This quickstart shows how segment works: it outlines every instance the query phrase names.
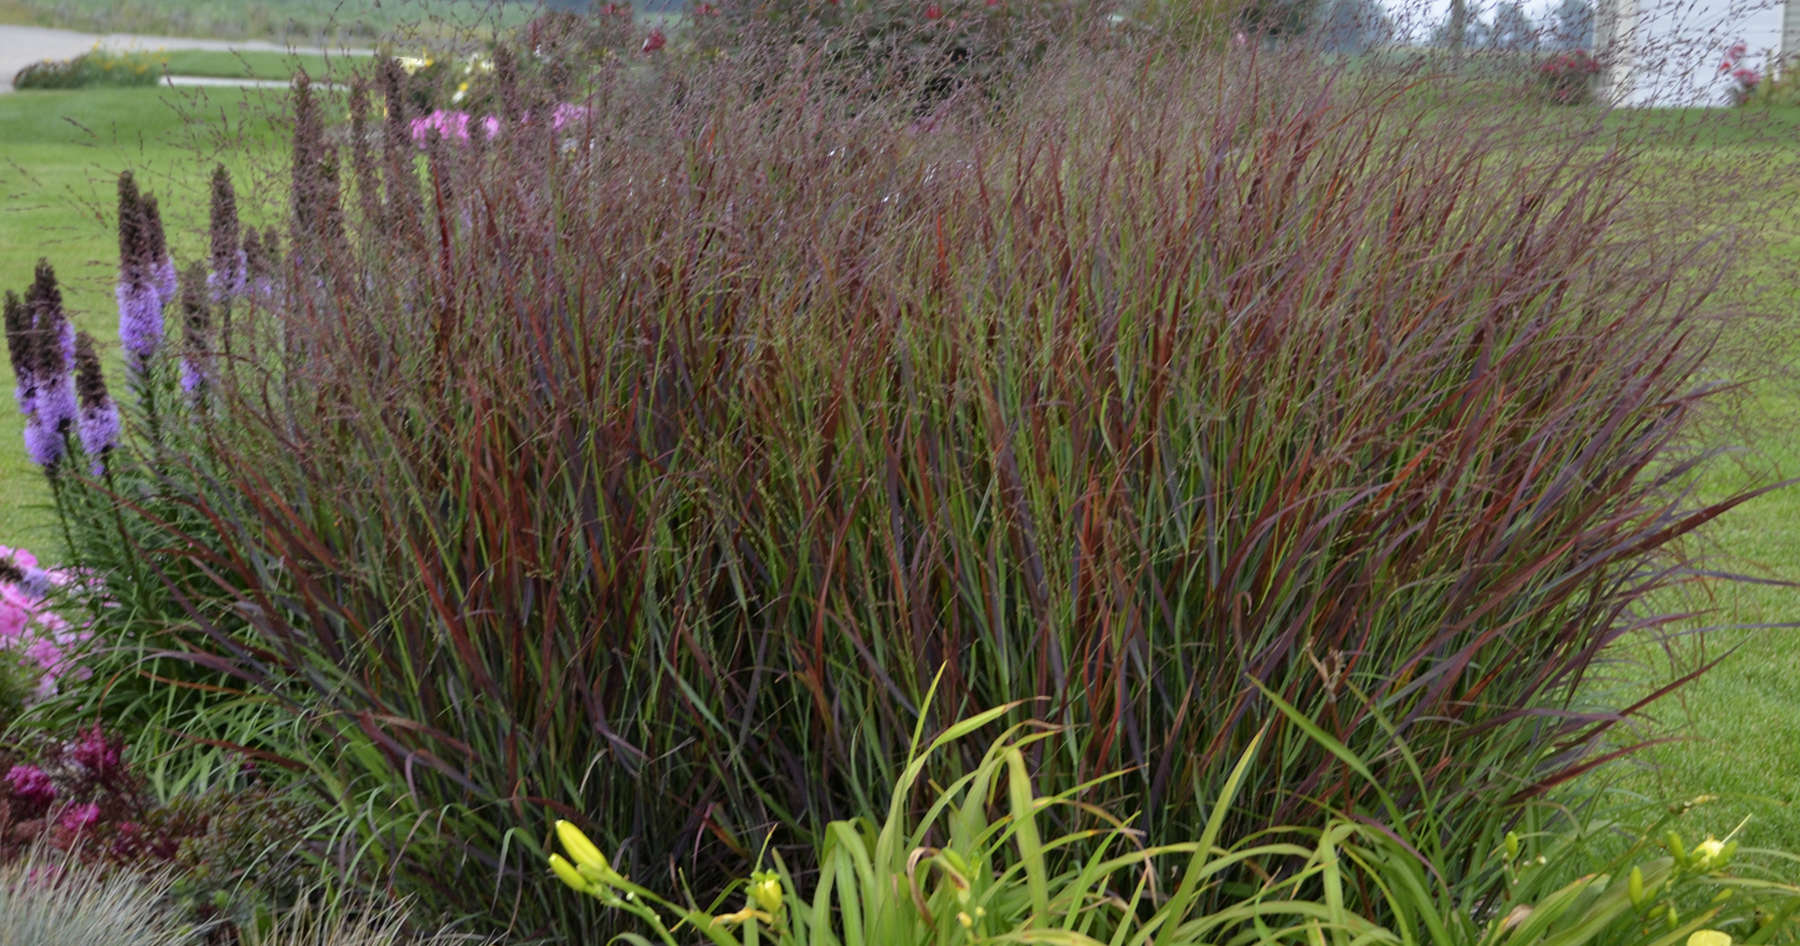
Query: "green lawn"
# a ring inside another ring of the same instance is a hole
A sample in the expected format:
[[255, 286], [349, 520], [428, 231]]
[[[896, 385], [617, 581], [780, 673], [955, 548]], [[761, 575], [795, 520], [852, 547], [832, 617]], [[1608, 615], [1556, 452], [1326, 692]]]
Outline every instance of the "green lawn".
[[[239, 177], [239, 200], [250, 220], [265, 224], [280, 222], [285, 191], [267, 184], [285, 145], [267, 119], [287, 93], [277, 90], [136, 88], [56, 92], [19, 92], [0, 96], [0, 141], [6, 141], [5, 161], [0, 163], [0, 193], [6, 196], [0, 215], [0, 288], [24, 291], [39, 257], [47, 257], [58, 272], [75, 325], [94, 334], [106, 348], [116, 347], [116, 311], [111, 292], [118, 262], [113, 210], [117, 173], [130, 168], [142, 186], [158, 195], [174, 250], [184, 260], [204, 252], [208, 197], [205, 187], [213, 162], [223, 159]], [[23, 456], [21, 418], [9, 403], [13, 382], [9, 367], [3, 369], [8, 402], [0, 419], [0, 544], [53, 549], [54, 524], [43, 479]]]
[[[331, 40], [366, 44], [415, 24], [431, 22], [466, 28], [492, 20], [488, 4], [472, 0], [0, 0], [0, 22], [39, 25], [95, 32], [130, 32], [169, 36], [283, 39], [306, 45]], [[529, 16], [532, 5], [508, 4], [498, 9], [498, 19], [504, 23], [520, 23]]]
[[[239, 200], [248, 221], [278, 225], [285, 217], [285, 190], [276, 171], [285, 143], [267, 121], [286, 93], [266, 90], [152, 88], [20, 93], [0, 97], [0, 140], [7, 143], [5, 163], [0, 163], [0, 287], [23, 290], [40, 255], [56, 265], [76, 324], [116, 348], [112, 291], [117, 250], [112, 227], [113, 189], [117, 172], [129, 167], [161, 200], [175, 252], [185, 261], [203, 252], [207, 177], [215, 160], [225, 160], [239, 178]], [[1800, 619], [1800, 588], [1711, 580], [1691, 586], [1691, 606], [1708, 612], [1687, 626], [1740, 626], [1709, 635], [1706, 656], [1728, 655], [1714, 671], [1662, 705], [1645, 737], [1677, 737], [1605, 772], [1614, 789], [1665, 802], [1711, 793], [1722, 798], [1687, 817], [1685, 831], [1725, 833], [1749, 815], [1745, 844], [1800, 850], [1800, 660], [1790, 629], [1753, 629]], [[1720, 441], [1751, 444], [1742, 464], [1719, 464], [1697, 485], [1701, 495], [1722, 495], [1738, 485], [1800, 476], [1800, 445], [1787, 432], [1800, 412], [1800, 385], [1779, 377], [1761, 381], [1736, 410], [1744, 425]], [[1714, 522], [1706, 536], [1713, 567], [1765, 576], [1800, 577], [1800, 490], [1787, 488]], [[10, 405], [0, 410], [0, 543], [55, 552], [55, 528], [43, 482], [20, 450], [20, 418]], [[1692, 112], [1620, 117], [1674, 139], [1689, 131], [1710, 138], [1683, 159], [1702, 164], [1734, 149], [1756, 148], [1800, 126], [1800, 109], [1762, 114], [1725, 113], [1711, 130]], [[1608, 671], [1635, 685], [1669, 679], [1672, 662], [1653, 646], [1620, 647]], [[292, 58], [175, 53], [170, 61], [284, 77]], [[1748, 263], [1752, 275], [1792, 299], [1793, 273], [1783, 267], [1796, 248], [1785, 244]], [[1779, 239], [1800, 233], [1791, 216], [1759, 222]], [[1800, 186], [1774, 201], [1800, 211]], [[1695, 657], [1691, 645], [1677, 655], [1674, 668]]]

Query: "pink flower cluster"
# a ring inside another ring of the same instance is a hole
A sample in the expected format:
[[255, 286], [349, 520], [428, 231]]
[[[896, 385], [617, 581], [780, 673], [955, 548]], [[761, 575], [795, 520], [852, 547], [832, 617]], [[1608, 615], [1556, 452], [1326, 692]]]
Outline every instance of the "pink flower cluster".
[[[464, 112], [439, 109], [412, 121], [410, 126], [411, 136], [417, 146], [423, 148], [435, 137], [447, 140], [469, 141], [473, 119], [471, 115]], [[483, 138], [492, 139], [498, 135], [500, 128], [499, 118], [489, 116], [476, 125], [483, 133]]]
[[62, 679], [86, 680], [92, 672], [74, 661], [72, 653], [88, 641], [90, 634], [86, 630], [74, 627], [47, 607], [45, 599], [53, 588], [67, 584], [70, 578], [66, 573], [39, 569], [37, 559], [27, 551], [0, 546], [0, 563], [10, 561], [22, 578], [10, 582], [0, 576], [0, 649], [21, 655], [29, 665], [35, 665], [40, 675], [35, 694], [39, 700], [54, 695]]
[[[434, 138], [470, 142], [472, 130], [479, 130], [485, 140], [493, 140], [501, 134], [503, 124], [498, 117], [490, 115], [478, 120], [467, 112], [438, 109], [427, 115], [414, 119], [410, 125], [411, 137], [418, 147], [425, 148]], [[551, 114], [552, 130], [559, 132], [567, 126], [586, 121], [591, 111], [587, 107], [563, 102], [555, 106]], [[528, 111], [520, 119], [520, 124], [529, 125], [533, 118]]]
[[1728, 49], [1718, 69], [1719, 75], [1729, 75], [1738, 86], [1736, 93], [1740, 99], [1746, 97], [1761, 82], [1761, 74], [1743, 62], [1748, 53], [1748, 44], [1740, 39]]

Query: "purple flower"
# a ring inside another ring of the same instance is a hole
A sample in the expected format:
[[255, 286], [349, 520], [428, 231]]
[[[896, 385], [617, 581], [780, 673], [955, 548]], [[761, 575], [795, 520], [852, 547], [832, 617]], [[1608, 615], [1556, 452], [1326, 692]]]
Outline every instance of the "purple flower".
[[110, 400], [102, 406], [82, 409], [78, 427], [79, 438], [85, 453], [93, 461], [89, 472], [97, 477], [103, 474], [105, 467], [101, 457], [118, 444], [121, 431], [121, 419], [116, 406]]
[[204, 385], [205, 375], [200, 365], [194, 360], [185, 357], [180, 360], [180, 387], [185, 394], [192, 395]]
[[18, 592], [39, 600], [47, 596], [53, 588], [59, 583], [51, 573], [32, 564], [26, 564], [19, 562], [21, 574], [17, 587]]
[[165, 257], [154, 266], [151, 281], [157, 295], [159, 304], [165, 306], [175, 297], [178, 289], [178, 276], [176, 264], [173, 257]]
[[65, 445], [62, 435], [44, 423], [40, 416], [34, 414], [27, 418], [24, 429], [24, 440], [27, 453], [33, 462], [46, 469], [52, 469], [61, 459], [65, 450]]
[[99, 477], [104, 471], [103, 456], [118, 444], [121, 428], [119, 413], [107, 390], [93, 339], [86, 332], [80, 333], [76, 348], [76, 388], [80, 405], [80, 414], [77, 431], [84, 453], [92, 460], [91, 473]]
[[75, 423], [79, 414], [73, 380], [65, 370], [39, 379], [33, 417], [50, 432], [59, 435], [67, 430]]
[[57, 790], [50, 776], [38, 767], [26, 764], [12, 766], [5, 777], [5, 783], [12, 797], [26, 806], [30, 814], [41, 813], [57, 796]]
[[162, 303], [156, 288], [144, 281], [123, 277], [116, 287], [116, 297], [120, 313], [119, 334], [121, 344], [129, 356], [128, 364], [135, 371], [144, 371], [160, 346], [163, 334]]
[[21, 412], [27, 415], [34, 413], [38, 356], [36, 349], [37, 331], [26, 307], [15, 293], [8, 291], [4, 298], [4, 329], [10, 364], [18, 383], [15, 389], [15, 399]]
[[[53, 270], [47, 260], [39, 259], [34, 280], [25, 297], [21, 313], [14, 316], [22, 326], [21, 331], [32, 340], [26, 343], [27, 352], [33, 363], [29, 378], [18, 393], [21, 407], [27, 409], [27, 448], [35, 442], [34, 456], [60, 456], [61, 446], [49, 446], [49, 439], [58, 438], [74, 423], [77, 415], [74, 394], [69, 374], [75, 336], [63, 311], [61, 296]], [[35, 435], [29, 429], [34, 423], [43, 429]]]

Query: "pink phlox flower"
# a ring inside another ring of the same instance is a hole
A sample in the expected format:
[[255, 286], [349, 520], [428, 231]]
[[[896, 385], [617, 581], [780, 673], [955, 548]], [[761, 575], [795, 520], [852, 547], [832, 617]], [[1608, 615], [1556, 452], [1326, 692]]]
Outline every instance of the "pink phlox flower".
[[68, 832], [79, 832], [98, 822], [100, 815], [99, 806], [92, 801], [72, 806], [64, 810], [57, 820], [58, 826]]
[[645, 40], [641, 49], [642, 53], [651, 53], [662, 49], [666, 44], [666, 38], [660, 28], [652, 28]]
[[1760, 74], [1747, 67], [1740, 67], [1732, 72], [1732, 78], [1747, 89], [1755, 87], [1760, 81]]
[[469, 124], [472, 116], [465, 112], [438, 109], [427, 115], [413, 120], [410, 125], [411, 136], [418, 147], [423, 148], [430, 142], [434, 134], [441, 139], [454, 139], [465, 142], [469, 140]]
[[566, 125], [586, 121], [589, 116], [589, 111], [588, 107], [567, 103], [562, 103], [555, 106], [552, 116], [552, 126], [554, 131], [559, 131]]
[[9, 587], [0, 587], [0, 647], [7, 646], [25, 635], [26, 629], [32, 622], [36, 610], [34, 604], [16, 589]]
[[18, 549], [0, 546], [0, 559], [9, 558], [21, 569], [36, 568], [39, 563], [33, 554], [24, 549]]
[[489, 115], [482, 120], [481, 126], [485, 133], [485, 137], [489, 139], [493, 139], [498, 137], [501, 129], [501, 123], [497, 116]]

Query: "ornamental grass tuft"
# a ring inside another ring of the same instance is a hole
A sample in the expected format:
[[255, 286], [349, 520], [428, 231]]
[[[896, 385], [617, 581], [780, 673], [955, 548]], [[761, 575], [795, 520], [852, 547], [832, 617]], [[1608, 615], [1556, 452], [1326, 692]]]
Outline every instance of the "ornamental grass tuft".
[[[1297, 67], [1238, 47], [1176, 55], [1119, 34], [1054, 49], [1002, 93], [958, 98], [922, 117], [905, 80], [781, 53], [613, 64], [567, 98], [589, 117], [555, 129], [502, 52], [493, 59], [505, 134], [411, 140], [415, 107], [390, 63], [382, 130], [364, 110], [348, 163], [305, 76], [296, 83], [289, 232], [257, 295], [209, 328], [208, 411], [135, 466], [121, 525], [91, 517], [147, 574], [128, 607], [95, 616], [122, 682], [133, 664], [191, 663], [180, 688], [120, 687], [169, 730], [217, 720], [314, 787], [335, 867], [415, 897], [423, 909], [564, 942], [621, 928], [563, 894], [543, 871], [549, 820], [571, 820], [645, 889], [711, 896], [742, 876], [766, 837], [802, 876], [826, 825], [880, 808], [921, 718], [935, 730], [994, 705], [999, 728], [1036, 718], [1083, 735], [1019, 748], [1036, 785], [1081, 802], [1045, 814], [1070, 833], [1094, 810], [1141, 813], [1134, 827], [1163, 840], [1198, 838], [1239, 759], [1250, 781], [1221, 828], [1243, 838], [1272, 823], [1320, 829], [1337, 811], [1401, 835], [1456, 890], [1491, 891], [1506, 880], [1492, 854], [1520, 805], [1602, 761], [1602, 738], [1661, 692], [1589, 705], [1581, 686], [1610, 644], [1663, 626], [1656, 593], [1694, 574], [1682, 537], [1753, 494], [1700, 504], [1685, 490], [1704, 458], [1693, 442], [1726, 313], [1709, 301], [1733, 246], [1643, 194], [1650, 168], [1597, 124], [1509, 111], [1447, 111], [1409, 97], [1410, 75]], [[949, 747], [943, 764], [973, 769], [979, 752]]]

